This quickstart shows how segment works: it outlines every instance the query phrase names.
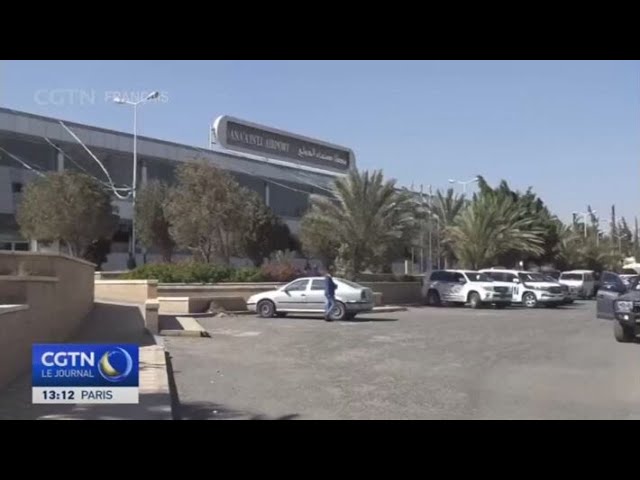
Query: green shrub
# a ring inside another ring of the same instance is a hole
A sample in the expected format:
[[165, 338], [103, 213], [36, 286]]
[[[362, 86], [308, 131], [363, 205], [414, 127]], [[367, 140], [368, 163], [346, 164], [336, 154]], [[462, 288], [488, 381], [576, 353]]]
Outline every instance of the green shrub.
[[288, 282], [305, 275], [293, 265], [287, 262], [281, 263], [275, 262], [264, 264], [261, 268], [261, 272], [266, 281], [277, 282]]
[[228, 281], [233, 282], [260, 282], [265, 281], [265, 277], [260, 269], [252, 267], [248, 268], [243, 268], [237, 269], [233, 272]]
[[182, 263], [160, 264], [147, 264], [139, 267], [124, 275], [123, 279], [155, 279], [162, 283], [208, 283], [231, 282], [255, 282], [264, 281], [264, 277], [259, 269], [253, 268], [247, 268], [235, 269], [231, 267], [219, 266], [210, 264], [193, 262], [184, 262]]

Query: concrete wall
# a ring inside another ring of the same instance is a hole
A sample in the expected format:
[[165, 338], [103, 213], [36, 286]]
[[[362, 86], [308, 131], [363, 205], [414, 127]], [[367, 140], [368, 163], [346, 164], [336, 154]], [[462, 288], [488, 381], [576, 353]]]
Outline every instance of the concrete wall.
[[13, 379], [21, 373], [28, 371], [31, 361], [31, 347], [33, 343], [48, 343], [65, 342], [81, 325], [83, 320], [93, 307], [93, 278], [95, 266], [88, 262], [63, 255], [32, 252], [0, 252], [0, 304], [23, 305], [19, 308], [4, 307], [0, 309], [0, 387]]
[[149, 299], [156, 299], [158, 295], [157, 290], [158, 282], [155, 280], [95, 280], [95, 296], [96, 300], [101, 300], [130, 303], [143, 304]]
[[417, 282], [360, 282], [360, 284], [371, 289], [372, 291], [381, 293], [382, 297], [382, 304], [389, 305], [398, 305], [417, 304], [422, 303], [421, 292], [421, 283]]
[[[158, 302], [159, 314], [177, 314], [202, 313], [208, 310], [211, 301], [215, 301], [216, 305], [228, 311], [246, 310], [246, 300], [254, 294], [275, 289], [285, 284], [282, 283], [222, 283], [214, 285], [174, 284], [159, 284], [154, 280], [95, 280], [95, 294], [96, 300], [143, 304], [147, 301], [153, 300]], [[372, 289], [375, 294], [375, 305], [383, 305], [416, 304], [421, 303], [421, 288], [419, 282], [361, 282], [362, 285]]]
[[[284, 284], [278, 283], [260, 283], [244, 284], [240, 283], [232, 284], [224, 284], [208, 285], [162, 284], [158, 285], [158, 294], [160, 305], [160, 313], [197, 313], [202, 312], [206, 302], [197, 302], [193, 299], [219, 300], [220, 304], [228, 310], [239, 310], [237, 302], [230, 301], [233, 297], [240, 298], [245, 301], [254, 294], [275, 289]], [[372, 289], [376, 296], [376, 305], [384, 304], [389, 305], [418, 304], [422, 302], [421, 295], [421, 284], [417, 282], [359, 282], [364, 286]], [[171, 301], [171, 297], [176, 299]]]
[[283, 283], [260, 282], [262, 283], [222, 283], [214, 285], [165, 284], [158, 285], [158, 297], [205, 297], [209, 298], [230, 297], [242, 297], [245, 301], [254, 294], [276, 289], [285, 284]]

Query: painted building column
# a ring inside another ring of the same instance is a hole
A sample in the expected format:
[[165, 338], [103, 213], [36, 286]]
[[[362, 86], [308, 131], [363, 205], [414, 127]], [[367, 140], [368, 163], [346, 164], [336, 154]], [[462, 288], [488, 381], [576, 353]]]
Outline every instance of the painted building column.
[[142, 186], [146, 186], [148, 181], [148, 178], [147, 165], [146, 161], [142, 161], [141, 174], [142, 179], [141, 184]]
[[56, 153], [56, 158], [57, 166], [56, 168], [57, 172], [63, 172], [64, 170], [64, 156], [62, 152], [58, 151]]

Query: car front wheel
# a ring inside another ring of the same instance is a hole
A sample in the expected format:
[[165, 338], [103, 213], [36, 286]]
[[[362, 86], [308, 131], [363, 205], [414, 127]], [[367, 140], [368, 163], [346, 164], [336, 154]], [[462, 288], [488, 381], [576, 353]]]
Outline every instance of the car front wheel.
[[427, 305], [430, 306], [440, 306], [441, 304], [439, 294], [436, 290], [429, 290], [427, 294]]
[[522, 301], [526, 308], [532, 308], [536, 306], [537, 304], [537, 300], [535, 294], [530, 292], [528, 292], [523, 295]]
[[480, 308], [482, 304], [480, 296], [477, 292], [471, 292], [469, 295], [468, 301], [471, 307], [471, 308], [475, 309]]
[[631, 327], [624, 325], [620, 322], [618, 320], [614, 320], [614, 336], [616, 340], [621, 343], [630, 343], [635, 341], [635, 330]]

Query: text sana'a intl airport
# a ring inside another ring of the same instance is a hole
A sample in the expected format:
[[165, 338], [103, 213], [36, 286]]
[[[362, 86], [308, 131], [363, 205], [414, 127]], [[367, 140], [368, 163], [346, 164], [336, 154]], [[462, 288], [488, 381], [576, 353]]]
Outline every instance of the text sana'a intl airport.
[[[137, 172], [139, 187], [156, 178], [170, 184], [175, 180], [175, 169], [180, 163], [204, 159], [232, 174], [239, 184], [258, 193], [265, 202], [289, 227], [293, 234], [298, 232], [300, 220], [308, 205], [310, 194], [326, 195], [334, 179], [357, 166], [352, 149], [227, 116], [220, 116], [210, 126], [202, 125], [203, 147], [191, 146], [143, 136], [137, 136]], [[115, 188], [132, 185], [133, 134], [0, 107], [0, 250], [20, 251], [41, 248], [21, 236], [15, 218], [16, 208], [25, 185], [37, 177], [39, 171], [82, 171], [104, 181], [111, 181]], [[114, 197], [120, 219], [119, 228], [114, 236], [110, 254], [102, 269], [111, 270], [125, 268], [131, 232], [132, 207], [130, 200], [120, 200]], [[144, 254], [138, 244], [137, 259], [140, 265]], [[109, 179], [91, 154], [99, 159], [109, 175]], [[154, 259], [154, 252], [147, 252], [146, 259]]]

